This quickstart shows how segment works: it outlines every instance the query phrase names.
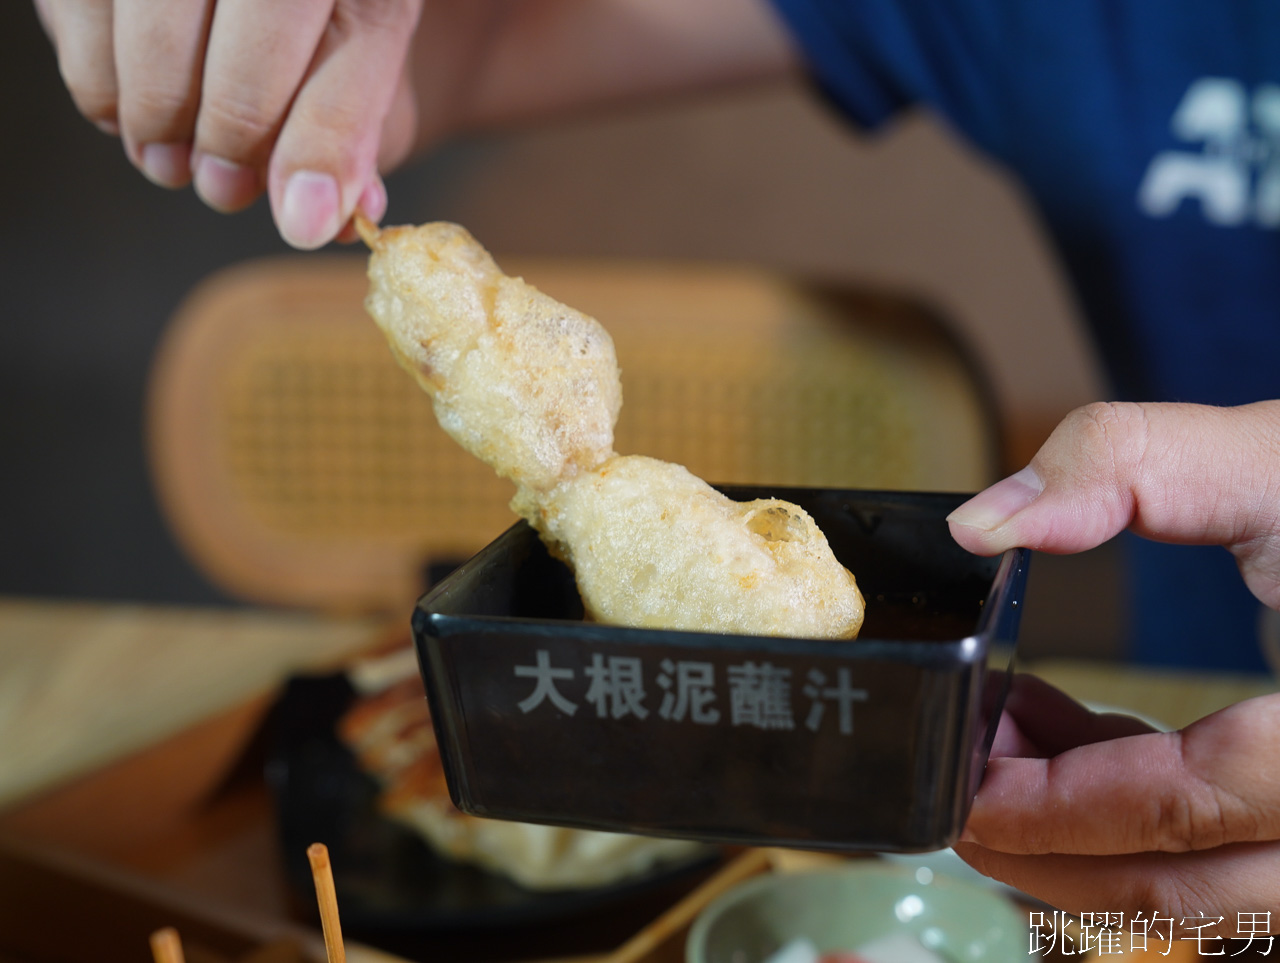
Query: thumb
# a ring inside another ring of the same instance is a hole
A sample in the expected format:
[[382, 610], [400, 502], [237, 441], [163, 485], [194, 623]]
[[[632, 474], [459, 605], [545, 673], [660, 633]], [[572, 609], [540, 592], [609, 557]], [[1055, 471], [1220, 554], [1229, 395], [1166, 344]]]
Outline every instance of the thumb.
[[1094, 404], [1075, 410], [1058, 426], [1027, 467], [971, 498], [948, 517], [953, 536], [962, 547], [984, 556], [1020, 546], [1052, 553], [1072, 553], [1095, 547], [1127, 528], [1156, 541], [1220, 545], [1232, 551], [1252, 592], [1266, 604], [1280, 609], [1280, 400], [1230, 408], [1183, 404]]

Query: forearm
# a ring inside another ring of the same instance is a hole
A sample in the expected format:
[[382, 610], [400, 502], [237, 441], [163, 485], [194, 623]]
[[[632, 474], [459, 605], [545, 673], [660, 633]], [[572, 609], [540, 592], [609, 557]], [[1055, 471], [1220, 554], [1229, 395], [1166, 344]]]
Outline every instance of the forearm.
[[600, 106], [777, 77], [798, 69], [799, 58], [784, 27], [765, 0], [492, 0], [464, 12], [467, 44], [449, 44], [431, 22], [438, 10], [428, 4], [415, 37], [412, 80], [420, 109], [419, 149], [451, 133], [532, 121]]
[[168, 4], [97, 0], [37, 0], [37, 8], [58, 53], [60, 69], [81, 112], [105, 131], [119, 134], [130, 160], [154, 182], [174, 189], [192, 184], [208, 205], [223, 212], [243, 209], [265, 190], [283, 237], [296, 248], [315, 249], [341, 234], [356, 209], [377, 220], [386, 204], [380, 173], [393, 169], [410, 154], [459, 131], [522, 121], [642, 96], [782, 74], [796, 63], [785, 32], [763, 0], [289, 0], [248, 0], [215, 6], [215, 0]]

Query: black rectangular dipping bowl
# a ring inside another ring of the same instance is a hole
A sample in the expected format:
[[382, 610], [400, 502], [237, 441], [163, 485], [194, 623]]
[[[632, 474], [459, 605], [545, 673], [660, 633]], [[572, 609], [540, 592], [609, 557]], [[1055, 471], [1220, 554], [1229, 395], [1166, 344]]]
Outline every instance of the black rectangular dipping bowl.
[[522, 522], [511, 528], [421, 599], [413, 619], [415, 641], [453, 802], [477, 816], [720, 842], [837, 850], [922, 851], [949, 846], [960, 834], [987, 759], [1005, 693], [1029, 558], [1021, 549], [993, 559], [972, 556], [954, 544], [944, 519], [966, 496], [952, 494], [724, 487], [737, 500], [776, 496], [797, 503], [815, 518], [839, 559], [855, 574], [866, 600], [866, 620], [858, 640], [832, 641], [615, 627], [582, 621], [582, 606], [571, 574]]

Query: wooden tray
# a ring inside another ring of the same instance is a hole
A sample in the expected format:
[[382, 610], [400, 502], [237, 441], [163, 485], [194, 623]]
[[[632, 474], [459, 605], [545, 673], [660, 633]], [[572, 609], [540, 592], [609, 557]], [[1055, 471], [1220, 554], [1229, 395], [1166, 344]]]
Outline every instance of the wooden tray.
[[[234, 960], [324, 960], [324, 948], [314, 904], [299, 897], [286, 878], [278, 850], [274, 811], [262, 774], [262, 724], [274, 697], [252, 699], [129, 757], [0, 811], [0, 963], [145, 960], [149, 934], [162, 926], [177, 926], [193, 963], [223, 963]], [[602, 956], [675, 904], [713, 870], [678, 880], [569, 926], [552, 923], [493, 930], [388, 935], [383, 950], [347, 941], [352, 960], [409, 958], [477, 962]]]
[[[261, 771], [261, 724], [272, 699], [266, 695], [247, 702], [116, 763], [0, 812], [0, 963], [106, 963], [146, 960], [149, 933], [166, 925], [179, 929], [189, 963], [318, 963], [325, 956], [314, 906], [299, 899], [286, 882], [277, 852], [273, 814]], [[681, 963], [689, 926], [706, 905], [728, 889], [759, 874], [820, 868], [838, 864], [843, 856], [767, 849], [747, 849], [730, 852], [724, 862], [703, 876], [653, 893], [649, 898], [568, 926], [557, 924], [497, 932], [440, 933], [403, 938], [398, 945], [376, 948], [347, 940], [351, 963], [538, 961], [552, 963]], [[1195, 943], [1175, 941], [1166, 962], [1195, 959]], [[1155, 956], [1129, 952], [1129, 960]]]
[[135, 960], [146, 957], [147, 935], [164, 924], [179, 926], [195, 958], [241, 959], [268, 946], [291, 943], [323, 959], [322, 944], [313, 930], [294, 921], [270, 858], [270, 841], [264, 815], [265, 796], [239, 766], [270, 702], [265, 696], [218, 715], [152, 747], [0, 812], [0, 954], [22, 960]]

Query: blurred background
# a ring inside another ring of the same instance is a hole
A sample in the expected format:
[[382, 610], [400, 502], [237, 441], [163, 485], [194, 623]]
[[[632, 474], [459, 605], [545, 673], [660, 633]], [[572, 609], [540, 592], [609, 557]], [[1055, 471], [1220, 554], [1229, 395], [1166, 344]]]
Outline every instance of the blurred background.
[[[446, 219], [461, 222], [498, 255], [685, 260], [747, 264], [823, 281], [868, 283], [909, 292], [938, 311], [977, 357], [996, 401], [1007, 471], [1021, 467], [1066, 410], [1108, 394], [1060, 272], [1028, 207], [1001, 173], [976, 157], [928, 116], [912, 116], [871, 137], [852, 132], [801, 83], [744, 90], [450, 143], [389, 180], [389, 223]], [[0, 241], [5, 277], [0, 347], [0, 594], [233, 605], [192, 566], [175, 543], [156, 505], [143, 444], [147, 379], [157, 344], [176, 308], [197, 284], [221, 268], [267, 255], [286, 255], [264, 203], [231, 218], [207, 211], [190, 191], [170, 193], [151, 186], [128, 164], [119, 145], [77, 116], [28, 2], [0, 5], [7, 55], [0, 64], [4, 180]], [[1107, 547], [1075, 558], [1036, 560], [1023, 635], [1026, 655], [1116, 655], [1125, 622], [1115, 554]]]

